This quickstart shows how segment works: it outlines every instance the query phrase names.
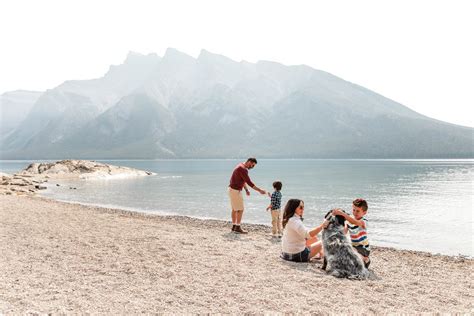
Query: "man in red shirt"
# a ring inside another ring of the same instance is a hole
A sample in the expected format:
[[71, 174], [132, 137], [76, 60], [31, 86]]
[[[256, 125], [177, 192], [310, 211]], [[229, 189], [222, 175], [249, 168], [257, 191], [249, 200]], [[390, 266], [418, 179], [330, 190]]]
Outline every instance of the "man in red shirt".
[[244, 206], [242, 192], [244, 188], [248, 197], [250, 193], [246, 185], [250, 186], [252, 188], [262, 194], [268, 194], [265, 190], [258, 188], [250, 179], [248, 175], [248, 170], [253, 168], [257, 163], [256, 158], [248, 158], [245, 163], [239, 163], [235, 168], [230, 179], [230, 183], [228, 188], [228, 192], [231, 204], [232, 210], [232, 231], [237, 233], [245, 234], [249, 232], [242, 230], [240, 225], [244, 209]]

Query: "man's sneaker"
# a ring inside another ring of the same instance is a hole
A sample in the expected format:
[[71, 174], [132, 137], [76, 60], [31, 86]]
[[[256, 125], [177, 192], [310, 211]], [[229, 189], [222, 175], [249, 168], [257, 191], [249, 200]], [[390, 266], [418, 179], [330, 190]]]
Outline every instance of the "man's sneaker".
[[234, 230], [235, 233], [243, 234], [247, 234], [249, 232], [242, 230], [243, 229], [239, 226], [241, 225], [237, 225]]
[[233, 225], [231, 231], [234, 232], [235, 230], [236, 225]]

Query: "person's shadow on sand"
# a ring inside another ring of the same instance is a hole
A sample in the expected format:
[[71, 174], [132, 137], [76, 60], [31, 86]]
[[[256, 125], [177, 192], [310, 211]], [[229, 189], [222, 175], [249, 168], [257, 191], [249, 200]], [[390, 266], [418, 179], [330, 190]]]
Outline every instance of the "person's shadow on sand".
[[246, 234], [237, 234], [233, 232], [227, 232], [229, 233], [225, 233], [221, 236], [224, 236], [222, 237], [230, 241], [243, 241], [247, 242], [250, 241], [250, 237], [249, 239]]
[[[277, 260], [280, 260], [283, 265], [293, 268], [300, 271], [306, 271], [311, 270], [315, 272], [319, 275], [326, 275], [332, 277], [325, 270], [321, 269], [323, 263], [322, 259], [313, 259], [309, 262], [295, 262], [284, 260], [281, 258], [277, 258]], [[371, 269], [369, 269], [369, 277], [365, 280], [359, 280], [362, 281], [369, 281], [380, 280], [383, 278], [381, 278], [375, 274], [375, 272]], [[346, 279], [351, 280], [353, 279], [343, 278], [341, 279]]]
[[277, 258], [281, 263], [281, 264], [295, 269], [301, 271], [307, 271], [309, 270], [314, 271], [319, 273], [317, 274], [325, 274], [325, 271], [321, 269], [320, 268], [322, 264], [322, 260], [321, 262], [315, 260], [308, 262], [294, 262], [285, 260], [279, 257]]
[[267, 238], [268, 241], [273, 244], [281, 244], [281, 238], [276, 238], [271, 236]]

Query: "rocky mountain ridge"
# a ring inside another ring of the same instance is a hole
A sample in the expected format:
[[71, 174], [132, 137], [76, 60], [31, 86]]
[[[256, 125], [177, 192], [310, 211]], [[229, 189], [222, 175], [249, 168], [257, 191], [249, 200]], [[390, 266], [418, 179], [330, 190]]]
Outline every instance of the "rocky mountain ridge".
[[170, 47], [162, 58], [154, 54], [142, 55], [131, 52], [122, 65], [112, 66], [104, 77], [91, 80], [69, 81], [42, 94], [22, 123], [13, 131], [0, 137], [0, 155], [3, 159], [32, 158], [46, 159], [65, 158], [226, 158], [254, 156], [275, 158], [474, 158], [473, 128], [458, 126], [429, 118], [374, 92], [325, 72], [304, 65], [288, 66], [268, 61], [260, 61], [256, 63], [240, 62], [203, 50], [196, 59]]

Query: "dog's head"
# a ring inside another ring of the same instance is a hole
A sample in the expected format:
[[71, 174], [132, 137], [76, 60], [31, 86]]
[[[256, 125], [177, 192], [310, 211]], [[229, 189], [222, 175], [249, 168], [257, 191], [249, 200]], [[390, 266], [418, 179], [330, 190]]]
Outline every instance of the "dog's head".
[[345, 218], [344, 217], [340, 215], [335, 215], [337, 216], [332, 215], [332, 210], [325, 215], [325, 219], [328, 220], [329, 224], [327, 228], [332, 227], [340, 226], [344, 227], [345, 222]]

